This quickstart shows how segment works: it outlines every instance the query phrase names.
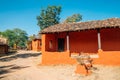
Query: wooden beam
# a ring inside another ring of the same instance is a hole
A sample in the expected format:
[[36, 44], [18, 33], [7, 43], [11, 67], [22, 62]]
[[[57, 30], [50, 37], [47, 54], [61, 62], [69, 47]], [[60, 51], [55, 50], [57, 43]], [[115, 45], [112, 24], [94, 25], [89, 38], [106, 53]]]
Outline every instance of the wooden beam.
[[67, 51], [69, 51], [69, 33], [67, 31], [67, 37], [66, 35], [67, 41]]
[[100, 33], [100, 29], [98, 29], [98, 49], [101, 49], [101, 40]]

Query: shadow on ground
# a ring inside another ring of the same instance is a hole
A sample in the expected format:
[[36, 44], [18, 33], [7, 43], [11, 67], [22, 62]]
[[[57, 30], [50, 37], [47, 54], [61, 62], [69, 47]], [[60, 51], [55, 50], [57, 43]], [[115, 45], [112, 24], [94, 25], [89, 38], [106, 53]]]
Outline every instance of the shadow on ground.
[[9, 48], [8, 53], [4, 53], [0, 54], [0, 57], [11, 56], [9, 55], [14, 55], [18, 52], [16, 51], [18, 50], [10, 49]]
[[5, 76], [1, 76], [0, 79], [7, 77]]
[[0, 57], [0, 62], [5, 62], [17, 59], [18, 58], [25, 58], [32, 57], [36, 57], [42, 54], [40, 53], [23, 53], [25, 54], [21, 53], [23, 54], [16, 54], [14, 55], [1, 58]]
[[17, 70], [22, 70], [20, 69], [31, 67], [29, 66], [22, 66], [12, 65], [9, 65], [5, 66], [0, 66], [0, 79], [5, 77], [7, 77], [3, 75], [9, 73], [16, 71]]

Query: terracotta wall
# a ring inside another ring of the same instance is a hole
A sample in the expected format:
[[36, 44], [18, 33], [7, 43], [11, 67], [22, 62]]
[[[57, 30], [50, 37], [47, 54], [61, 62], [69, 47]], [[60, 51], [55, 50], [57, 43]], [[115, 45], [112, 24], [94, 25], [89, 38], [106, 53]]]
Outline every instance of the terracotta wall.
[[[61, 34], [58, 33], [56, 34], [47, 34], [45, 38], [46, 38], [45, 41], [45, 51], [53, 51], [54, 52], [58, 50], [58, 41], [57, 43], [58, 39], [59, 38], [64, 38], [65, 40], [65, 52], [66, 50], [66, 33], [59, 33]], [[52, 48], [50, 48], [50, 41], [52, 41]]]
[[100, 34], [101, 32], [101, 44], [102, 50], [107, 51], [120, 51], [120, 28], [111, 28], [109, 29], [101, 29]]
[[[67, 42], [66, 37], [67, 33], [60, 33], [56, 34], [42, 34], [42, 64], [73, 64], [77, 63], [76, 60], [70, 57], [70, 52], [67, 52], [66, 47], [66, 40]], [[86, 31], [84, 32], [73, 32], [69, 33], [70, 49], [71, 53], [74, 52], [93, 52], [97, 53], [97, 31]], [[59, 38], [64, 38], [65, 40], [65, 51], [63, 52], [58, 52], [57, 50], [58, 46], [57, 48], [58, 45], [57, 40]], [[49, 43], [50, 41], [54, 42], [52, 44], [52, 48], [49, 47]]]
[[[46, 35], [45, 39], [46, 37], [45, 42], [45, 51], [56, 51], [57, 47], [56, 45], [57, 43], [55, 37], [56, 37], [55, 34], [50, 34]], [[52, 48], [50, 48], [50, 41], [52, 41]]]
[[[57, 64], [75, 64], [76, 62], [76, 60], [71, 58], [70, 57], [70, 53], [66, 51], [64, 52], [59, 52], [55, 51], [57, 50], [57, 47], [56, 46], [52, 49], [54, 50], [50, 49], [49, 49], [48, 45], [49, 47], [48, 43], [49, 45], [49, 40], [51, 40], [55, 41], [55, 37], [54, 38], [53, 34], [46, 34], [48, 35], [42, 34], [42, 64], [46, 65]], [[57, 44], [57, 42], [54, 42], [53, 45], [56, 45]], [[63, 37], [61, 36], [55, 36], [57, 37]]]
[[[103, 52], [102, 50], [100, 51], [96, 51], [98, 50], [97, 37], [97, 31], [95, 30], [79, 32], [73, 32], [69, 33], [70, 40], [70, 52], [68, 52], [67, 51], [61, 52], [57, 52], [57, 41], [56, 39], [60, 37], [65, 38], [65, 42], [66, 40], [66, 33], [58, 34], [42, 34], [42, 64], [76, 64], [76, 60], [70, 57], [70, 53], [71, 51], [71, 53], [78, 52], [96, 53], [98, 53], [99, 57], [100, 58], [94, 59], [94, 64], [112, 65], [120, 65], [120, 36], [119, 38], [120, 34], [120, 30], [119, 28], [117, 29], [113, 28], [115, 29], [105, 29], [107, 30], [103, 29], [101, 31], [101, 40]], [[52, 40], [53, 42], [53, 47], [51, 50], [49, 47], [49, 41]], [[66, 51], [66, 41], [65, 43], [65, 49]], [[112, 51], [113, 50], [115, 51]]]
[[35, 51], [41, 51], [41, 40], [39, 39], [35, 40], [33, 40], [32, 43], [32, 50]]
[[[46, 42], [45, 44], [46, 38], [46, 34], [42, 34], [41, 37], [42, 41], [41, 39], [42, 45], [41, 44], [42, 49], [41, 47], [42, 55], [46, 52], [44, 51], [46, 51], [45, 47], [47, 46], [45, 46]], [[42, 56], [42, 57], [43, 57], [44, 56]]]
[[45, 52], [43, 53], [42, 54], [42, 64], [46, 65], [57, 64], [75, 64], [76, 62], [76, 60], [70, 57], [69, 56], [69, 52]]
[[99, 58], [93, 59], [93, 64], [98, 64], [107, 65], [116, 66], [120, 66], [120, 51], [100, 51], [99, 53], [98, 51]]
[[[71, 53], [78, 52], [78, 53], [82, 52], [97, 53], [98, 48], [97, 37], [97, 31], [91, 30], [92, 31], [77, 32], [71, 32], [69, 33], [69, 37], [70, 49]], [[45, 46], [46, 45], [45, 47], [46, 51], [57, 51], [58, 47], [57, 39], [60, 38], [64, 38], [65, 40], [65, 52], [66, 50], [66, 40], [67, 42], [66, 37], [67, 33], [60, 33], [58, 34], [47, 34], [46, 37], [45, 44], [46, 42]], [[52, 48], [50, 48], [49, 43], [51, 40], [52, 42]]]
[[75, 32], [68, 33], [71, 35], [69, 35], [70, 39], [70, 49], [71, 53], [78, 52], [78, 53], [82, 52], [93, 53], [97, 53], [98, 48], [97, 35], [97, 30], [90, 30], [92, 31], [88, 30], [90, 31]]
[[[69, 57], [69, 52], [45, 52], [43, 53], [42, 54], [42, 64], [45, 65], [60, 64], [77, 64], [77, 62], [75, 58], [73, 58]], [[100, 58], [94, 58], [93, 61], [93, 65], [97, 64], [102, 65], [118, 66], [120, 66], [120, 51], [111, 51], [113, 52], [109, 51], [103, 51], [98, 53], [99, 57]]]

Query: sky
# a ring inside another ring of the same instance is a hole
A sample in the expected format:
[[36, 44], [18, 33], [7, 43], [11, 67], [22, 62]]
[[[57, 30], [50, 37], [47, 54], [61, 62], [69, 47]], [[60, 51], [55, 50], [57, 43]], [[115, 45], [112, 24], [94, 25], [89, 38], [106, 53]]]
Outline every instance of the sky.
[[61, 22], [65, 20], [67, 17], [77, 13], [81, 14], [83, 18], [82, 21], [99, 20], [101, 20], [109, 18], [113, 18], [115, 17], [120, 18], [120, 0], [0, 0], [0, 31], [5, 31], [6, 29], [10, 29], [19, 28], [26, 31], [27, 32], [29, 36], [34, 34], [38, 34], [38, 33], [40, 30], [39, 26], [37, 24], [36, 16], [39, 16], [42, 8], [46, 8], [49, 5], [58, 5], [62, 7], [62, 10], [60, 16], [61, 20], [60, 20]]

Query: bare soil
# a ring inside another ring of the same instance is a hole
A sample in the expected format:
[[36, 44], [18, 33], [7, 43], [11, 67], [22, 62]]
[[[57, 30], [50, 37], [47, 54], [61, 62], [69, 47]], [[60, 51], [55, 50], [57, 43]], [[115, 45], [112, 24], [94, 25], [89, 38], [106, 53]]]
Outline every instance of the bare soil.
[[107, 66], [99, 65], [95, 65], [93, 66], [97, 68], [96, 69], [95, 71], [94, 69], [92, 74], [88, 76], [77, 74], [74, 73], [76, 66], [77, 65], [57, 65], [47, 66], [43, 66], [37, 65], [41, 63], [41, 53], [37, 52], [29, 51], [18, 51], [18, 52], [13, 54], [5, 55], [1, 57], [0, 58], [0, 80], [120, 80], [120, 66]]

